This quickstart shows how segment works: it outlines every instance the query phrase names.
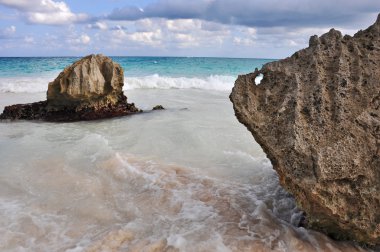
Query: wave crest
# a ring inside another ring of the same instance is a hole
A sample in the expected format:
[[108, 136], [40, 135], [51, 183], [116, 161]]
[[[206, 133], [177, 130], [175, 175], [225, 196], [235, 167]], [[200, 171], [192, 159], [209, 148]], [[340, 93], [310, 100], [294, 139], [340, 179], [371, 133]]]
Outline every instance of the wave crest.
[[[143, 89], [200, 89], [209, 90], [230, 91], [234, 84], [236, 77], [232, 76], [218, 75], [213, 75], [205, 77], [177, 77], [161, 76], [157, 74], [139, 77], [125, 77], [125, 81], [124, 90]], [[5, 93], [9, 92], [14, 93], [33, 93], [46, 92], [48, 85], [54, 78], [50, 77], [10, 77], [8, 78], [0, 78], [0, 93]]]
[[0, 93], [33, 93], [46, 92], [48, 87], [48, 83], [55, 79], [54, 78], [48, 77], [26, 77], [22, 76], [24, 77], [4, 77], [0, 78]]
[[161, 76], [157, 74], [141, 77], [125, 77], [125, 83], [124, 90], [137, 89], [197, 89], [214, 90], [218, 90], [222, 91], [231, 90], [234, 84], [235, 78], [234, 76], [214, 75], [208, 76], [203, 78], [195, 77], [173, 77]]

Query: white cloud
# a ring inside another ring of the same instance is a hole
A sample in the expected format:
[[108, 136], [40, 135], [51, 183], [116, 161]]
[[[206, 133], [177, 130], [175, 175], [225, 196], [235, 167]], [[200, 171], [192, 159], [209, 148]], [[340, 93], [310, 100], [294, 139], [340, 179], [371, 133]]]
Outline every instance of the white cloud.
[[233, 43], [238, 46], [250, 46], [254, 45], [255, 41], [249, 38], [239, 37], [234, 37], [233, 39]]
[[140, 31], [129, 33], [122, 29], [116, 29], [118, 30], [113, 30], [111, 33], [111, 38], [110, 42], [117, 44], [123, 45], [128, 42], [136, 43], [137, 44], [141, 46], [148, 46], [157, 47], [162, 45], [163, 39], [162, 31], [159, 29], [148, 31]]
[[104, 36], [104, 38], [111, 38], [107, 41], [113, 45], [106, 45], [116, 49], [118, 47], [123, 48], [132, 46], [141, 48], [146, 46], [153, 48], [159, 47], [169, 51], [172, 49], [195, 48], [200, 46], [211, 47], [218, 47], [223, 44], [230, 34], [228, 26], [198, 19], [186, 19], [170, 20], [162, 18], [147, 18], [134, 21], [122, 21], [117, 23], [112, 30], [109, 35]]
[[156, 29], [161, 27], [161, 23], [159, 22], [154, 22], [154, 20], [148, 18], [144, 19], [138, 20], [134, 22], [134, 26], [135, 26], [137, 31], [140, 32], [144, 32], [149, 31], [153, 29]]
[[5, 28], [1, 30], [0, 31], [0, 38], [4, 39], [11, 38], [16, 32], [16, 27], [13, 25], [10, 26]]
[[69, 44], [77, 46], [85, 45], [89, 44], [91, 40], [90, 36], [87, 35], [87, 34], [83, 34], [78, 37], [76, 38], [69, 38], [68, 40]]
[[10, 26], [6, 28], [5, 27], [4, 33], [7, 34], [11, 35], [15, 33], [16, 31], [16, 27], [12, 25], [13, 26]]
[[157, 30], [148, 32], [138, 32], [130, 34], [128, 37], [130, 40], [148, 45], [154, 46], [158, 46], [161, 45], [162, 39], [162, 33], [160, 29]]
[[199, 42], [193, 35], [189, 34], [185, 34], [179, 33], [180, 34], [176, 34], [175, 33], [174, 40], [179, 48], [183, 48], [196, 47], [200, 46]]
[[169, 34], [172, 34], [172, 39], [176, 44], [178, 48], [193, 48], [202, 46], [205, 47], [218, 47], [222, 45], [228, 38], [233, 28], [229, 26], [215, 23], [198, 19], [180, 19], [178, 20], [166, 20], [164, 24], [163, 24]]
[[290, 40], [286, 40], [286, 44], [287, 43], [289, 47], [295, 47], [299, 46], [299, 42], [298, 44], [295, 40], [289, 39]]
[[201, 29], [201, 25], [202, 21], [193, 19], [181, 19], [179, 20], [167, 20], [166, 23], [166, 27], [167, 27], [169, 31], [175, 32], [179, 32], [184, 33], [188, 32], [192, 30], [199, 29], [197, 30]]
[[86, 21], [88, 18], [88, 14], [80, 13], [76, 14], [72, 12], [66, 3], [62, 1], [44, 0], [0, 0], [0, 4], [16, 9], [22, 12], [28, 22], [36, 24], [55, 25], [63, 25], [73, 23]]
[[56, 11], [58, 12], [48, 13], [29, 13], [27, 14], [27, 18], [29, 22], [37, 24], [54, 25], [62, 25], [76, 22], [80, 22], [85, 20], [87, 19], [87, 15], [83, 14], [74, 14], [70, 12], [62, 11]]
[[256, 28], [248, 27], [249, 28], [245, 28], [244, 32], [249, 35], [253, 37], [255, 37], [257, 33], [257, 29]]
[[28, 44], [35, 44], [35, 42], [34, 37], [29, 36], [25, 36], [24, 38], [24, 42]]
[[89, 24], [88, 23], [87, 28], [93, 29], [106, 30], [108, 29], [108, 27], [107, 23], [103, 22], [99, 22], [101, 21], [97, 22], [93, 24]]
[[81, 34], [80, 41], [81, 43], [85, 45], [89, 44], [91, 40], [91, 39], [87, 34], [83, 34], [82, 36]]
[[61, 37], [55, 34], [45, 33], [43, 37], [42, 35], [42, 40], [39, 41], [39, 46], [40, 46], [45, 50], [43, 51], [48, 50], [50, 51], [59, 49], [63, 48], [63, 44], [62, 43], [63, 41]]

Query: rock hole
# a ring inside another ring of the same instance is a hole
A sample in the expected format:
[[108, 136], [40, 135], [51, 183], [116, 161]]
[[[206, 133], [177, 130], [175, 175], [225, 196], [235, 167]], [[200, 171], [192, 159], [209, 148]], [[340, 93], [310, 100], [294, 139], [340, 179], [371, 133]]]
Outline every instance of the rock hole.
[[263, 74], [259, 74], [255, 79], [255, 84], [258, 85], [260, 84], [264, 76]]

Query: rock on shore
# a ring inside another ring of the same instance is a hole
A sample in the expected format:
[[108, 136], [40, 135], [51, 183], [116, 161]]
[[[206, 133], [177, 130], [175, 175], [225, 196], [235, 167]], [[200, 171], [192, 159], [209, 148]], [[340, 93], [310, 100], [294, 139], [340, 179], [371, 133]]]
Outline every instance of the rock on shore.
[[114, 62], [108, 57], [101, 55], [89, 55], [74, 63], [70, 66], [64, 69], [53, 82], [49, 83], [48, 88], [46, 101], [39, 102], [28, 104], [18, 104], [5, 107], [3, 114], [0, 115], [0, 119], [48, 120], [49, 121], [67, 121], [90, 120], [121, 116], [139, 112], [141, 111], [132, 104], [127, 103], [127, 99], [122, 90], [124, 83], [124, 75], [123, 70], [120, 65]]
[[[279, 175], [280, 183], [294, 195], [300, 208], [306, 212], [306, 225], [340, 239], [351, 239], [373, 245], [380, 244], [380, 14], [375, 24], [351, 37], [333, 29], [320, 37], [314, 36], [310, 37], [309, 47], [295, 53], [291, 57], [264, 65], [262, 69], [246, 75], [239, 76], [230, 96], [238, 120], [246, 126], [266, 153]], [[255, 85], [255, 79], [260, 73], [264, 76], [260, 84]]]

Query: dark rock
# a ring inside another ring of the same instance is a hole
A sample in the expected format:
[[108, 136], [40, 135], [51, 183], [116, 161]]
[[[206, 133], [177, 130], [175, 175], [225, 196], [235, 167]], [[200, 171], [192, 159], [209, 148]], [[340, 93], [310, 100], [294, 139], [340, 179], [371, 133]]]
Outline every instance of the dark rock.
[[[333, 29], [319, 38], [313, 35], [310, 40], [310, 47], [299, 51], [289, 58], [264, 65], [262, 69], [253, 73], [239, 76], [230, 96], [238, 120], [246, 126], [266, 153], [279, 175], [280, 183], [294, 195], [300, 208], [307, 212], [303, 225], [326, 233], [335, 238], [344, 239], [351, 239], [372, 245], [380, 243], [380, 54], [380, 14], [376, 23], [365, 30], [357, 33], [353, 37], [345, 36]], [[255, 78], [260, 74], [265, 75], [260, 85], [255, 85]]]
[[158, 105], [154, 106], [152, 110], [164, 110], [165, 108], [161, 105]]
[[14, 105], [6, 106], [3, 113], [0, 115], [0, 119], [17, 119], [38, 120], [43, 119], [46, 117], [46, 113], [47, 101], [40, 101], [42, 102], [38, 102], [27, 104], [18, 104]]

